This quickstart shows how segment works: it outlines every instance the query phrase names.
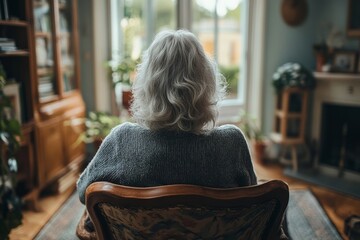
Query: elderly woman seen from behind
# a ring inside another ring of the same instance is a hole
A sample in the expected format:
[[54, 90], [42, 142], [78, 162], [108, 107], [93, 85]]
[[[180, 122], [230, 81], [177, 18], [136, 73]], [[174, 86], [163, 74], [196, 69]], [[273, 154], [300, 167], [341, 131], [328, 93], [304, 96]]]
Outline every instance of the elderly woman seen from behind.
[[136, 123], [125, 123], [115, 127], [104, 140], [98, 151], [77, 182], [77, 187], [81, 202], [85, 202], [85, 190], [91, 183], [99, 181], [106, 181], [118, 184], [132, 186], [152, 186], [174, 184], [192, 184], [213, 187], [235, 187], [253, 185], [257, 184], [256, 176], [254, 172], [248, 146], [243, 134], [235, 125], [225, 125], [215, 128], [215, 123], [217, 116], [217, 103], [222, 99], [226, 87], [222, 76], [218, 71], [215, 63], [208, 58], [196, 37], [188, 31], [180, 30], [160, 32], [144, 55], [133, 87], [133, 100], [131, 110]]

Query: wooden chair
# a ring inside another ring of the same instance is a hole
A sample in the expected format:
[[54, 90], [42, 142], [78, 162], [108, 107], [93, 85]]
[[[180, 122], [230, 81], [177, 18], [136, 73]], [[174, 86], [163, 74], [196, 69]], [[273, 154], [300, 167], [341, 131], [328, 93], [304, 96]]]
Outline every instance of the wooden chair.
[[243, 239], [279, 239], [280, 226], [289, 198], [289, 190], [287, 184], [279, 180], [273, 180], [255, 186], [232, 188], [225, 189], [204, 187], [191, 185], [169, 185], [145, 188], [122, 186], [104, 182], [97, 182], [90, 185], [86, 192], [86, 208], [94, 224], [97, 236], [99, 240], [124, 239]]

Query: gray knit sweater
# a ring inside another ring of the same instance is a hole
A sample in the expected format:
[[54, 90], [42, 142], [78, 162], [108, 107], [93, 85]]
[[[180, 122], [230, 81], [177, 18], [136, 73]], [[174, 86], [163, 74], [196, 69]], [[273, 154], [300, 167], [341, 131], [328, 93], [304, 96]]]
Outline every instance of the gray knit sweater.
[[240, 129], [232, 125], [225, 125], [216, 128], [202, 135], [197, 135], [185, 132], [163, 131], [152, 131], [131, 123], [124, 123], [114, 128], [104, 140], [95, 156], [81, 175], [77, 183], [77, 188], [81, 202], [85, 203], [85, 191], [90, 184], [97, 181], [104, 181], [131, 186], [152, 186], [174, 184], [193, 184], [214, 187], [231, 187], [253, 185], [257, 184], [256, 176], [254, 172], [247, 143]]

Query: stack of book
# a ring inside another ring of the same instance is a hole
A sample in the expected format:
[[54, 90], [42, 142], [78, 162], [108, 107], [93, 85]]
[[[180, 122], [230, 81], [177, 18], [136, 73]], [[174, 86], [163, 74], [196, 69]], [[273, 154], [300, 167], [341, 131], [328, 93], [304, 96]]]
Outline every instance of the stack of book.
[[15, 51], [17, 50], [17, 47], [16, 47], [14, 39], [4, 38], [0, 38], [0, 52], [4, 52]]
[[44, 77], [40, 77], [39, 80], [38, 90], [39, 92], [40, 98], [42, 98], [54, 95], [55, 94], [54, 92], [53, 77], [51, 76], [42, 76]]

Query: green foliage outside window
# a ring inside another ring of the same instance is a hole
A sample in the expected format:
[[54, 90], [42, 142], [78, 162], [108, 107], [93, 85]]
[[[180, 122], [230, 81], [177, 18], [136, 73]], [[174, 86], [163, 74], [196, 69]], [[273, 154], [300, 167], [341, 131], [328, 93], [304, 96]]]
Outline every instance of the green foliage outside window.
[[237, 92], [238, 86], [238, 82], [240, 70], [238, 66], [229, 66], [231, 67], [225, 66], [219, 66], [219, 69], [220, 71], [226, 79], [227, 80], [228, 88], [229, 89], [227, 89], [230, 95], [232, 94], [236, 94]]

